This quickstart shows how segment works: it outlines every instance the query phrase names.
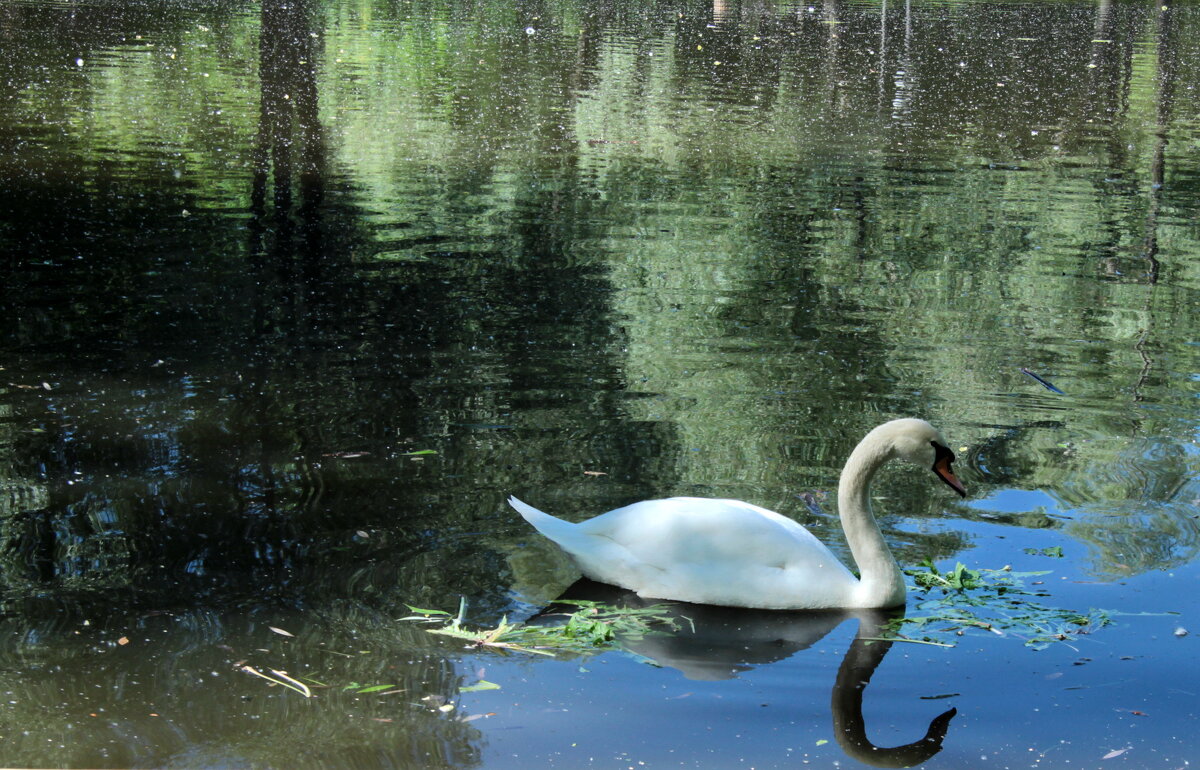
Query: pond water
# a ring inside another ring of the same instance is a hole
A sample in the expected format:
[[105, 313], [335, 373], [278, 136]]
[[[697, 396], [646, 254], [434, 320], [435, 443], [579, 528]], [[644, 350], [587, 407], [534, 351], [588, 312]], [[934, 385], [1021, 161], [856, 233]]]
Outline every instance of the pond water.
[[[1200, 330], [1200, 5], [1170, 2], [723, 2], [379, 0], [5, 0], [0, 26], [0, 765], [35, 767], [860, 767], [1182, 767], [1200, 756], [1194, 659], [1200, 634]], [[696, 626], [584, 659], [470, 648], [401, 618], [414, 606], [454, 611], [464, 598], [471, 624], [530, 617], [577, 578], [564, 558], [503, 503], [509, 493], [574, 521], [635, 500], [682, 494], [740, 498], [792, 515], [848, 559], [831, 492], [848, 451], [877, 422], [903, 415], [927, 417], [953, 442], [965, 501], [921, 471], [889, 470], [874, 489], [882, 528], [902, 564], [1035, 571], [1043, 605], [1108, 613], [1111, 623], [1036, 650], [1017, 634], [968, 627], [947, 646], [869, 643], [880, 617], [680, 609]], [[255, 676], [243, 666], [308, 682], [313, 699]]]

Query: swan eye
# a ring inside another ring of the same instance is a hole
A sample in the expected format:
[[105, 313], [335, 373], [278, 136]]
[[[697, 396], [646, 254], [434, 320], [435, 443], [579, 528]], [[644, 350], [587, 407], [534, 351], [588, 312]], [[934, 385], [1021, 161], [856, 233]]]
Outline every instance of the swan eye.
[[956, 459], [956, 457], [952, 450], [936, 441], [929, 442], [935, 451], [935, 463], [945, 458], [947, 463], [953, 463]]

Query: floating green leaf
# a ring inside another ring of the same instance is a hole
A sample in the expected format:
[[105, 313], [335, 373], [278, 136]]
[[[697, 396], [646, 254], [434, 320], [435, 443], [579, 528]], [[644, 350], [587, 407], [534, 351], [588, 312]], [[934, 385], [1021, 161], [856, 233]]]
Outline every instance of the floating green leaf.
[[927, 559], [919, 564], [920, 569], [907, 570], [906, 573], [913, 577], [919, 587], [927, 589], [934, 588], [939, 588], [944, 591], [955, 590], [960, 591], [981, 587], [980, 575], [978, 571], [968, 569], [961, 563], [957, 563], [953, 571], [946, 573], [941, 573], [933, 562]]
[[472, 685], [460, 687], [459, 692], [470, 692], [501, 689], [500, 685], [486, 680], [481, 680]]
[[409, 610], [417, 614], [419, 617], [409, 616], [401, 620], [416, 619], [433, 619], [435, 616], [450, 617], [450, 613], [439, 610], [425, 609], [406, 604]]
[[1053, 546], [1039, 549], [1033, 548], [1027, 548], [1023, 549], [1024, 553], [1032, 555], [1040, 555], [1055, 558], [1063, 558], [1064, 556], [1063, 550], [1061, 546]]

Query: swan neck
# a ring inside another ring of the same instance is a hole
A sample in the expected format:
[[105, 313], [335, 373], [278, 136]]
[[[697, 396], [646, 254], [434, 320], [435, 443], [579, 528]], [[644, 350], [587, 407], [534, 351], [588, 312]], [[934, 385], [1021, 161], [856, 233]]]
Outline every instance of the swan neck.
[[873, 431], [853, 451], [844, 468], [840, 479], [838, 497], [839, 514], [846, 539], [860, 574], [857, 605], [863, 607], [893, 607], [904, 603], [905, 591], [903, 575], [884, 538], [871, 509], [870, 500], [870, 485], [875, 474], [891, 457], [890, 447], [879, 441]]

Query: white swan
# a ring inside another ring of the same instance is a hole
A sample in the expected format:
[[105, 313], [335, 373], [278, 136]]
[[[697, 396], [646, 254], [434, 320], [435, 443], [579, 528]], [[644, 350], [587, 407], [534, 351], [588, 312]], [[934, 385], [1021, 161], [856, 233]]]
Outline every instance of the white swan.
[[898, 419], [876, 427], [854, 448], [841, 474], [837, 499], [842, 527], [862, 578], [856, 578], [819, 540], [800, 525], [775, 512], [737, 500], [682, 497], [633, 503], [578, 524], [563, 521], [510, 496], [508, 503], [539, 531], [564, 549], [588, 578], [633, 590], [643, 597], [739, 607], [774, 609], [883, 608], [903, 605], [906, 592], [903, 576], [870, 510], [869, 485], [877, 470], [889, 460], [898, 459], [928, 467], [961, 496], [967, 493], [950, 468], [955, 457], [940, 434], [923, 419]]

